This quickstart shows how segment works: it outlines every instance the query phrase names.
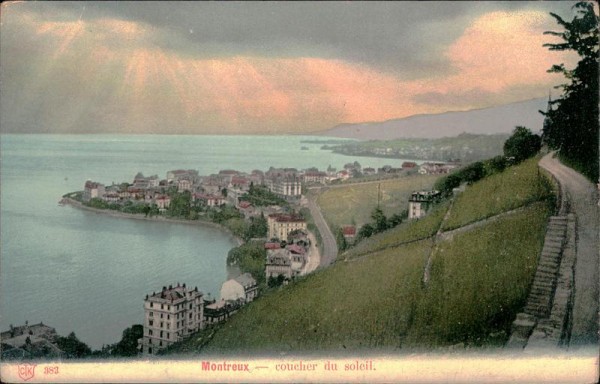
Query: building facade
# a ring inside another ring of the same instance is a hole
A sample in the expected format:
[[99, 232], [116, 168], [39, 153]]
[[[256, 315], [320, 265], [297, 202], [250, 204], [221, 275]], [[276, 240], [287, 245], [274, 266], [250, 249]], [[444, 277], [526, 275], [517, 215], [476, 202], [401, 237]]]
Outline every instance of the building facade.
[[105, 193], [105, 186], [100, 183], [90, 181], [86, 181], [84, 188], [83, 194], [82, 198], [84, 202], [88, 202], [94, 198], [102, 198]]
[[143, 354], [154, 354], [170, 345], [199, 330], [204, 328], [204, 305], [203, 294], [196, 288], [188, 289], [185, 284], [175, 286], [164, 287], [160, 292], [147, 295], [144, 301], [144, 309], [145, 313], [143, 338], [141, 340], [141, 350]]
[[290, 232], [297, 230], [307, 231], [307, 223], [301, 216], [293, 214], [285, 214], [279, 213], [269, 215], [267, 219], [268, 229], [268, 239], [276, 238], [282, 241], [288, 241], [288, 236]]
[[245, 273], [235, 278], [228, 280], [222, 284], [220, 294], [222, 300], [234, 302], [242, 299], [246, 303], [254, 300], [258, 295], [258, 286], [256, 281], [250, 273]]
[[419, 218], [425, 216], [428, 209], [441, 198], [441, 193], [435, 189], [431, 191], [425, 191], [413, 192], [409, 201], [408, 218], [410, 219]]
[[283, 177], [277, 177], [273, 179], [266, 181], [267, 187], [274, 193], [282, 198], [287, 199], [291, 199], [300, 198], [302, 194], [302, 183], [299, 177], [293, 176], [287, 176]]
[[265, 273], [267, 281], [271, 278], [276, 278], [281, 275], [286, 279], [291, 279], [293, 275], [292, 267], [292, 263], [289, 252], [285, 249], [280, 249], [278, 250], [273, 250], [268, 251], [267, 258], [265, 266]]

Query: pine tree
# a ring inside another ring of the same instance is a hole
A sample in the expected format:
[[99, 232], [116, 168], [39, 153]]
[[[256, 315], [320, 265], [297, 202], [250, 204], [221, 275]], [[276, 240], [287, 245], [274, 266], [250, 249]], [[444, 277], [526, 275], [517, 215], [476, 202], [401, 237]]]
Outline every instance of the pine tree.
[[595, 12], [593, 3], [582, 1], [574, 5], [576, 13], [572, 21], [568, 22], [554, 13], [549, 13], [565, 31], [559, 32], [548, 31], [544, 33], [562, 38], [564, 42], [556, 44], [543, 44], [552, 51], [574, 51], [581, 57], [575, 69], [568, 69], [562, 64], [552, 66], [547, 72], [562, 73], [569, 82], [556, 87], [564, 90], [560, 98], [550, 102], [551, 108], [545, 113], [546, 117], [543, 130], [543, 139], [548, 146], [554, 149], [558, 149], [561, 156], [566, 162], [593, 180], [598, 180], [598, 116], [599, 112], [598, 75], [599, 56], [598, 45], [598, 29], [599, 19]]

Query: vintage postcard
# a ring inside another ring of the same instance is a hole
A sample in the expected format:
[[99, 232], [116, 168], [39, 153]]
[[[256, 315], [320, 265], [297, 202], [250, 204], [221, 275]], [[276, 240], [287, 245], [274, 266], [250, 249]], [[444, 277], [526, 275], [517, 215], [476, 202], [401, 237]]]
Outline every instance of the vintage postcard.
[[13, 383], [55, 382], [596, 382], [598, 378], [599, 285], [598, 114], [598, 5], [594, 2], [487, 1], [391, 2], [6, 2], [0, 7], [0, 221], [0, 381]]

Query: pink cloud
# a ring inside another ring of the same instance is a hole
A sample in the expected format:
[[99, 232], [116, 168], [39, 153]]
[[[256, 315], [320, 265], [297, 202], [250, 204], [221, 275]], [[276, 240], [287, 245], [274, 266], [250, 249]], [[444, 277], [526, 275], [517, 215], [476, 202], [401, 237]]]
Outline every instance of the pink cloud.
[[[542, 45], [552, 41], [551, 36], [543, 35], [543, 31], [557, 29], [552, 19], [545, 13], [536, 11], [514, 13], [494, 12], [486, 14], [473, 21], [460, 38], [447, 49], [446, 54], [456, 73], [442, 80], [426, 81], [422, 83], [422, 93], [433, 92], [440, 94], [458, 94], [476, 91], [482, 94], [488, 93], [492, 95], [505, 93], [509, 98], [511, 89], [529, 89], [530, 97], [539, 97], [540, 91], [551, 87], [562, 80], [555, 75], [546, 72], [553, 64], [563, 62], [574, 64], [573, 55], [563, 53], [551, 52]], [[477, 107], [472, 100], [465, 104], [465, 108]], [[520, 93], [518, 97], [528, 97]], [[483, 98], [480, 103], [487, 103]]]
[[[165, 38], [164, 32], [139, 23], [110, 19], [64, 22], [51, 22], [24, 17], [20, 20], [24, 24], [23, 33], [34, 31], [30, 39], [43, 39], [45, 50], [51, 55], [44, 68], [37, 68], [39, 76], [52, 77], [69, 68], [71, 78], [77, 78], [81, 89], [110, 96], [94, 100], [94, 108], [111, 117], [111, 124], [121, 121], [132, 132], [156, 131], [169, 127], [180, 132], [212, 132], [216, 133], [314, 131], [344, 122], [380, 121], [422, 113], [441, 112], [448, 109], [480, 107], [500, 99], [509, 103], [513, 91], [518, 88], [518, 98], [537, 97], [557, 80], [555, 76], [545, 73], [552, 63], [561, 62], [561, 57], [541, 46], [551, 38], [542, 35], [542, 31], [555, 28], [545, 13], [531, 11], [516, 13], [492, 12], [477, 18], [445, 52], [453, 72], [445, 77], [437, 75], [429, 79], [401, 80], [393, 74], [362, 65], [341, 60], [306, 57], [289, 58], [241, 56], [205, 58], [162, 50], [154, 42]], [[445, 104], [448, 95], [482, 95], [481, 101], [475, 96]], [[66, 85], [45, 78], [40, 80], [59, 88]]]

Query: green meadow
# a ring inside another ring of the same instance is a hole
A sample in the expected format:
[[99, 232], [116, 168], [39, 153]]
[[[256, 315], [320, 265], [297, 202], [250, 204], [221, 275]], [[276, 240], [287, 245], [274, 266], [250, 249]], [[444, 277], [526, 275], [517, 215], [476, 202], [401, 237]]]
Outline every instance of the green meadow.
[[318, 196], [317, 202], [328, 224], [332, 227], [338, 228], [343, 225], [355, 223], [359, 226], [371, 221], [371, 213], [378, 203], [378, 193], [380, 193], [380, 206], [387, 217], [395, 213], [399, 213], [408, 208], [408, 199], [414, 190], [431, 189], [439, 175], [413, 175], [390, 180], [383, 180], [379, 182], [351, 184], [330, 188]]

